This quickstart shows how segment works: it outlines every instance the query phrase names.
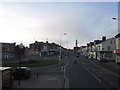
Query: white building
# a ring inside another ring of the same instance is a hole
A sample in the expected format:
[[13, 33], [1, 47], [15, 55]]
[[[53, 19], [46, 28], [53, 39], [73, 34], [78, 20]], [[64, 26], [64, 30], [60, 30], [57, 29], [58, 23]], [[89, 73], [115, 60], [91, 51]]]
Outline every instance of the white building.
[[115, 60], [115, 58], [114, 51], [116, 46], [115, 45], [115, 38], [112, 38], [108, 39], [96, 45], [97, 53], [97, 59], [99, 59], [103, 58], [107, 60]]
[[93, 57], [94, 59], [98, 59], [98, 52], [100, 51], [100, 47], [102, 47], [101, 44], [102, 41], [105, 41], [103, 40], [94, 40], [94, 45], [92, 45], [92, 51]]
[[84, 56], [87, 56], [87, 46], [81, 46], [79, 50], [79, 53]]
[[94, 54], [94, 42], [91, 42], [87, 44], [87, 52], [88, 58], [93, 58]]

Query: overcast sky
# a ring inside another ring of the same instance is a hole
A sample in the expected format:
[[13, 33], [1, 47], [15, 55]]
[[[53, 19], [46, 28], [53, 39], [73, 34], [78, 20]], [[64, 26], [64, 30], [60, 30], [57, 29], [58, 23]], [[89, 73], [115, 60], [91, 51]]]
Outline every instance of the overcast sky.
[[[55, 42], [59, 44], [60, 42], [60, 35], [61, 37], [61, 44], [65, 46], [66, 47], [73, 48], [74, 45], [75, 47], [75, 41], [77, 38], [79, 46], [84, 45], [88, 43], [97, 39], [101, 39], [102, 36], [106, 36], [107, 38], [111, 38], [115, 36], [118, 32], [117, 27], [117, 21], [112, 20], [113, 17], [118, 17], [118, 3], [116, 2], [55, 2], [36, 2], [38, 3], [32, 2], [4, 2], [4, 3], [0, 3], [0, 42], [15, 42], [18, 44], [22, 42], [24, 44], [28, 46], [31, 42], [32, 43], [37, 40], [37, 41], [41, 41], [45, 42], [47, 40], [50, 42]], [[63, 34], [66, 33], [66, 35]]]

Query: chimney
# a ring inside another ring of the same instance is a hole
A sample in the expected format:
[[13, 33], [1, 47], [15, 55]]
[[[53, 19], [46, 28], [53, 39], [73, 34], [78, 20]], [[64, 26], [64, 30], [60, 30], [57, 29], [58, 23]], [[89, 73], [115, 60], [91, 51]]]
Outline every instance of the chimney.
[[102, 41], [105, 41], [106, 40], [106, 36], [103, 36], [102, 39]]
[[38, 43], [36, 40], [35, 43]]
[[14, 45], [16, 45], [16, 42], [14, 42]]
[[48, 41], [45, 42], [48, 43]]

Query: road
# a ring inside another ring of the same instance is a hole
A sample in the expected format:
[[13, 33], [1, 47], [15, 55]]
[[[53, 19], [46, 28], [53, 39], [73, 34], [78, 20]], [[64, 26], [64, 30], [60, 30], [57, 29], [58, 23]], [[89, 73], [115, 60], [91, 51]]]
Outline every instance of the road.
[[87, 67], [86, 69], [82, 64], [73, 64], [73, 60], [71, 60], [68, 62], [68, 66], [66, 68], [66, 75], [69, 79], [69, 88], [101, 88], [102, 86], [101, 87], [101, 82], [96, 78], [94, 76], [93, 77], [91, 73], [87, 71]]
[[[120, 66], [118, 66], [112, 62], [111, 69], [110, 66], [111, 62], [105, 63], [107, 62], [99, 62], [96, 60], [90, 60], [85, 58], [81, 56], [82, 57], [77, 58], [77, 64], [75, 64], [73, 63], [75, 58], [71, 56], [67, 61], [66, 59], [67, 65], [66, 63], [65, 75], [69, 80], [69, 88], [119, 88], [120, 86], [120, 76], [119, 72]], [[113, 68], [114, 65], [114, 70]]]

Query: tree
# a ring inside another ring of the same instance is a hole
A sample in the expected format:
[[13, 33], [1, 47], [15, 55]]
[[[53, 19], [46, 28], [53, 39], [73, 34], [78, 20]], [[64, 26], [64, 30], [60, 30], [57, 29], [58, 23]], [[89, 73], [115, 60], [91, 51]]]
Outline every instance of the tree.
[[18, 59], [22, 56], [26, 55], [25, 54], [25, 48], [24, 46], [21, 50], [19, 47], [19, 46], [18, 44], [15, 48], [15, 58]]

